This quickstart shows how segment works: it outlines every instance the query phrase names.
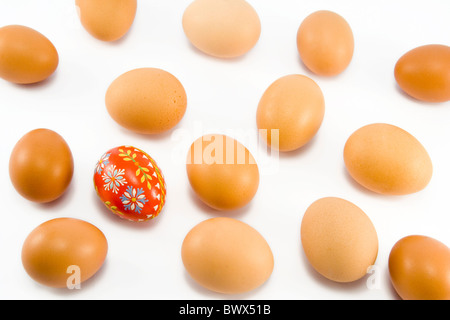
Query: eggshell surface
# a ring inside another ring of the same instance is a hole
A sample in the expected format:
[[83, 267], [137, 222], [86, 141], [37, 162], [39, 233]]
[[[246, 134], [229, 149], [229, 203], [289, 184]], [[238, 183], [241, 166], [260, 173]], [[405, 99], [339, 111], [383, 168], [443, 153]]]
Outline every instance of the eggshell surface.
[[235, 58], [243, 55], [252, 49], [259, 40], [261, 32], [261, 23], [258, 14], [250, 4], [243, 0], [196, 0], [187, 7], [184, 13], [182, 21], [183, 28], [187, 37], [194, 46], [201, 51], [212, 56], [223, 58]]
[[357, 206], [346, 200], [333, 197], [326, 197], [318, 200], [308, 207], [303, 217], [301, 225], [301, 240], [304, 252], [311, 266], [321, 275], [332, 281], [346, 283], [358, 280], [365, 276], [369, 267], [375, 263], [378, 253], [378, 237], [374, 226], [369, 217]]
[[55, 47], [51, 41], [42, 34], [31, 28], [19, 25], [11, 25], [0, 28], [0, 77], [10, 82], [18, 84], [30, 84], [40, 82], [51, 76], [57, 69], [59, 62], [59, 56]]
[[104, 41], [116, 41], [122, 38], [130, 29], [134, 21], [137, 9], [137, 0], [76, 0], [76, 5], [78, 9], [79, 16], [81, 23], [86, 30], [95, 38]]
[[444, 244], [439, 241], [429, 237], [418, 235], [414, 235], [405, 237], [398, 241], [392, 248], [389, 258], [389, 270], [391, 282], [400, 297], [404, 300], [450, 300], [450, 249]]
[[56, 200], [64, 194], [71, 182], [74, 170], [74, 163], [72, 153], [66, 141], [57, 133], [48, 129], [37, 129], [29, 132], [22, 137], [15, 145], [10, 156], [9, 165], [9, 171], [11, 182], [18, 193], [25, 198], [31, 201], [41, 203], [46, 203]]
[[346, 142], [344, 149], [344, 159], [347, 170], [353, 179], [366, 188], [376, 193], [388, 195], [402, 195], [411, 194], [423, 190], [429, 183], [433, 174], [433, 167], [431, 159], [425, 148], [416, 138], [406, 131], [398, 127], [388, 124], [378, 123], [364, 126], [353, 133]]
[[129, 71], [123, 74], [113, 81], [106, 92], [105, 101], [107, 110], [110, 116], [120, 125], [128, 130], [143, 134], [159, 134], [167, 131], [173, 128], [180, 122], [184, 115], [187, 107], [187, 98], [185, 90], [183, 86], [177, 78], [168, 72], [157, 68], [142, 68]]
[[354, 38], [352, 30], [347, 21], [337, 13], [325, 10], [320, 10], [309, 15], [301, 24], [297, 33], [297, 46], [300, 57], [303, 62], [309, 70], [318, 75], [327, 76], [335, 76], [343, 72], [349, 65], [353, 57], [354, 51]]
[[145, 152], [140, 149], [130, 146], [121, 146], [111, 149], [104, 153], [97, 163], [96, 166], [93, 179], [96, 192], [99, 197], [110, 211], [119, 217], [130, 221], [141, 222], [150, 220], [158, 216], [165, 205], [166, 197], [166, 185], [164, 177], [161, 170], [153, 158]]
[[236, 219], [220, 217], [204, 221], [195, 226], [186, 236], [182, 244], [182, 260], [186, 270], [197, 283], [209, 290], [225, 294], [239, 294], [251, 291], [263, 285], [271, 276], [274, 266], [274, 257], [268, 243], [259, 232], [247, 224]]
[[434, 44], [421, 46], [411, 50], [404, 54], [396, 63], [394, 73], [396, 81], [402, 90], [412, 97], [419, 100], [427, 102], [443, 102], [450, 101], [450, 46]]
[[228, 136], [217, 134], [203, 136], [197, 139], [191, 146], [188, 152], [186, 168], [189, 181], [192, 188], [196, 195], [207, 205], [217, 210], [227, 211], [239, 209], [249, 204], [256, 194], [259, 186], [259, 171], [257, 163], [248, 149], [238, 141]]
[[281, 78], [272, 83], [264, 93], [258, 105], [256, 117], [257, 122], [257, 126], [260, 131], [261, 137], [270, 147], [284, 152], [291, 151], [301, 148], [311, 140], [318, 132], [322, 124], [325, 113], [325, 100], [321, 89], [313, 79], [303, 75], [289, 75]]
[[57, 218], [43, 223], [36, 228], [29, 234], [24, 243], [22, 249], [22, 262], [25, 270], [32, 279], [41, 284], [49, 287], [62, 288], [77, 284], [76, 281], [84, 282], [94, 276], [102, 266], [106, 258], [108, 249], [108, 244], [105, 235], [95, 226], [85, 221], [71, 218]]

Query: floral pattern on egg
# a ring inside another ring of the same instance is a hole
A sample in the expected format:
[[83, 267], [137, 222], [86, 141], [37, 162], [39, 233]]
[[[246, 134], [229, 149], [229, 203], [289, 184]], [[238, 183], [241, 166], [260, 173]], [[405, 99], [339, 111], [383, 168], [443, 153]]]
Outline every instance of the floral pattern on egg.
[[99, 197], [110, 211], [122, 218], [132, 221], [139, 222], [151, 220], [159, 215], [164, 206], [166, 197], [166, 184], [162, 172], [154, 160], [145, 152], [137, 148], [130, 146], [121, 146], [112, 149], [103, 154], [96, 164], [94, 175], [94, 184], [96, 192]]

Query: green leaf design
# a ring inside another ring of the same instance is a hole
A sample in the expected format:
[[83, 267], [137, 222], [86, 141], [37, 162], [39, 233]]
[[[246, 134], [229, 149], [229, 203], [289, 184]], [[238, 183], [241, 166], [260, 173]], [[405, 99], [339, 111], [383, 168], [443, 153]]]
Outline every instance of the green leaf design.
[[131, 161], [136, 164], [138, 168], [135, 173], [137, 177], [142, 174], [140, 181], [143, 183], [147, 180], [147, 186], [149, 190], [152, 190], [150, 182], [152, 179], [151, 175], [146, 174], [150, 172], [149, 169], [141, 166], [139, 164], [135, 159], [137, 156], [136, 152], [132, 154], [132, 150], [128, 150], [124, 151], [123, 149], [119, 149], [119, 156], [123, 158], [124, 161]]

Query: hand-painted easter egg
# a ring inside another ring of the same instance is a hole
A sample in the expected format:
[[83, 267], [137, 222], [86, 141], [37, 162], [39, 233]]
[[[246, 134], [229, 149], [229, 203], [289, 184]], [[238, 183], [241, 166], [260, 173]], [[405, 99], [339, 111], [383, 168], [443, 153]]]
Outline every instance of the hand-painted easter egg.
[[159, 215], [165, 203], [166, 193], [166, 185], [162, 172], [156, 163], [148, 154], [141, 150], [131, 146], [119, 146], [104, 153], [97, 163], [94, 174], [94, 185], [98, 196], [109, 209], [115, 214], [124, 219], [137, 222], [147, 221], [152, 219]]

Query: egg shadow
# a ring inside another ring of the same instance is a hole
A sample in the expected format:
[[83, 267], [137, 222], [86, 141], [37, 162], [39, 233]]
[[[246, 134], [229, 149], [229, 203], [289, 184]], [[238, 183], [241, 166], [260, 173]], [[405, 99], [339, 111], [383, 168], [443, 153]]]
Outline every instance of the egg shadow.
[[32, 90], [40, 90], [47, 87], [56, 82], [59, 75], [58, 70], [56, 68], [55, 72], [45, 79], [41, 81], [33, 83], [24, 83], [26, 84], [15, 83], [9, 82], [11, 86], [12, 86], [21, 90], [31, 91]]
[[135, 23], [133, 22], [130, 27], [125, 34], [121, 37], [115, 40], [109, 40], [111, 41], [104, 40], [97, 38], [91, 34], [83, 27], [81, 28], [84, 32], [84, 37], [88, 38], [86, 39], [93, 42], [94, 43], [98, 43], [111, 47], [117, 47], [123, 45], [124, 42], [126, 42], [133, 30]]
[[54, 210], [58, 210], [67, 205], [73, 197], [75, 193], [74, 188], [75, 190], [75, 177], [73, 177], [72, 180], [62, 195], [56, 199], [50, 202], [44, 203], [36, 203], [35, 205], [40, 209], [42, 209], [46, 211]]
[[[83, 292], [92, 288], [96, 286], [104, 280], [105, 275], [105, 271], [108, 267], [108, 261], [107, 258], [102, 266], [92, 277], [85, 281], [80, 284], [79, 288], [75, 288], [71, 289], [67, 288], [62, 288], [55, 290], [56, 293], [60, 295], [69, 296], [74, 296], [79, 294], [83, 294]], [[70, 276], [69, 273], [68, 276]]]
[[330, 289], [334, 291], [342, 291], [353, 292], [360, 291], [366, 287], [366, 277], [362, 277], [362, 278], [352, 282], [344, 283], [336, 282], [329, 279], [325, 277], [319, 273], [312, 267], [307, 258], [303, 250], [301, 250], [300, 258], [302, 261], [302, 263], [310, 278], [311, 278], [322, 287]]
[[[289, 159], [301, 157], [304, 154], [308, 153], [317, 143], [318, 138], [316, 134], [307, 144], [306, 144], [299, 148], [295, 150], [289, 151], [278, 151], [278, 156], [282, 159]], [[267, 148], [267, 153], [269, 153], [269, 151], [270, 147]], [[270, 151], [271, 155], [272, 151]]]
[[235, 63], [245, 60], [248, 53], [249, 54], [254, 48], [250, 49], [250, 50], [242, 55], [235, 57], [219, 57], [208, 54], [199, 49], [193, 45], [190, 41], [186, 40], [185, 42], [192, 52], [204, 59], [209, 59], [210, 61], [214, 61], [228, 63], [232, 64]]
[[[122, 218], [111, 211], [101, 200], [98, 196], [95, 191], [91, 193], [93, 198], [93, 202], [97, 208], [97, 210], [101, 213], [112, 223], [138, 230], [149, 230], [156, 227], [162, 218], [159, 216], [164, 216], [162, 212], [156, 217], [147, 221], [139, 222], [132, 221]], [[166, 208], [163, 207], [162, 211]]]
[[[180, 128], [182, 120], [174, 127], [166, 131], [160, 133], [150, 134], [141, 133], [135, 132], [120, 125], [116, 122], [114, 122], [111, 118], [112, 124], [116, 127], [110, 131], [112, 132], [118, 130], [125, 136], [131, 137], [130, 138], [130, 140], [135, 140], [135, 139], [139, 140], [148, 141], [162, 141], [166, 140], [170, 141], [171, 135], [172, 137], [173, 132]], [[123, 143], [121, 144], [125, 145], [129, 145], [131, 144]], [[135, 147], [139, 148], [138, 146], [132, 145]]]
[[309, 69], [304, 62], [298, 53], [298, 51], [297, 50], [298, 59], [297, 57], [298, 65], [300, 66], [302, 73], [303, 74], [311, 78], [311, 77], [318, 76]]
[[95, 39], [104, 43], [109, 46], [114, 47], [123, 45], [124, 42], [126, 42], [132, 32], [134, 24], [135, 23], [133, 23], [125, 34], [120, 38], [113, 41], [105, 41], [94, 38]]
[[415, 103], [416, 105], [425, 106], [439, 107], [445, 105], [447, 106], [450, 105], [450, 101], [442, 102], [433, 102], [423, 101], [415, 98], [407, 93], [399, 86], [397, 82], [394, 82], [393, 84], [396, 90], [396, 92], [409, 101]]
[[359, 192], [363, 193], [365, 195], [382, 199], [382, 198], [386, 198], [386, 195], [382, 195], [372, 191], [366, 188], [357, 182], [349, 173], [347, 169], [344, 164], [343, 168], [343, 174], [347, 182], [355, 189]]
[[216, 292], [208, 289], [202, 286], [193, 279], [185, 269], [184, 272], [184, 277], [186, 282], [190, 288], [195, 292], [203, 296], [207, 299], [226, 300], [246, 300], [250, 299], [259, 291], [263, 289], [266, 284], [270, 279], [269, 279], [263, 284], [259, 287], [253, 290], [239, 294], [229, 294]]
[[209, 206], [201, 200], [191, 187], [189, 185], [185, 188], [188, 188], [188, 193], [190, 197], [191, 201], [196, 207], [198, 210], [214, 217], [222, 217], [226, 216], [227, 217], [238, 218], [244, 215], [251, 210], [252, 201], [245, 206], [239, 209], [227, 211], [225, 210], [218, 210], [213, 208]]
[[347, 65], [345, 69], [340, 72], [336, 74], [329, 75], [319, 74], [314, 72], [306, 66], [306, 65], [303, 61], [299, 55], [298, 60], [300, 68], [301, 67], [304, 74], [311, 78], [316, 78], [313, 80], [317, 82], [317, 79], [324, 80], [328, 80], [332, 81], [347, 73], [350, 68], [352, 63], [351, 62]]
[[343, 172], [345, 178], [351, 186], [359, 192], [365, 195], [370, 197], [375, 198], [386, 201], [386, 200], [393, 201], [401, 201], [405, 198], [410, 196], [412, 197], [416, 195], [416, 193], [411, 194], [397, 195], [383, 194], [372, 191], [366, 188], [357, 182], [349, 173], [345, 166], [343, 168]]
[[[105, 273], [105, 269], [107, 269], [108, 262], [107, 258], [100, 269], [90, 278], [80, 284], [79, 287], [70, 288], [68, 287], [56, 288], [52, 287], [48, 287], [42, 284], [33, 281], [33, 285], [35, 285], [38, 290], [43, 290], [51, 292], [57, 296], [66, 298], [75, 297], [84, 294], [84, 291], [89, 290], [89, 288], [95, 287], [99, 282], [104, 281]], [[68, 273], [66, 278], [70, 278], [70, 273]]]
[[392, 284], [390, 278], [388, 274], [384, 279], [385, 281], [385, 285], [387, 286], [389, 294], [390, 294], [392, 300], [403, 300], [399, 295]]

